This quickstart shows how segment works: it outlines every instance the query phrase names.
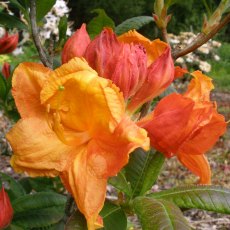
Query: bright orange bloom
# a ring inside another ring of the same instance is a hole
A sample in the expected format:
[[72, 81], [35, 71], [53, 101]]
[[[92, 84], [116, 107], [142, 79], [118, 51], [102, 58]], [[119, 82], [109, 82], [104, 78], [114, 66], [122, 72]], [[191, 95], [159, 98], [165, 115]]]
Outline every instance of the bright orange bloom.
[[4, 62], [3, 66], [2, 67], [2, 74], [7, 80], [9, 78], [11, 74], [10, 71], [10, 64], [8, 62]]
[[125, 113], [125, 106], [124, 99], [116, 86], [109, 80], [100, 77], [83, 59], [75, 58], [54, 71], [48, 69], [39, 64], [31, 63], [21, 63], [15, 71], [13, 77], [13, 95], [18, 109], [22, 118], [7, 135], [13, 149], [14, 154], [11, 160], [11, 164], [17, 172], [26, 172], [31, 176], [47, 176], [51, 177], [59, 175], [67, 189], [74, 197], [79, 209], [85, 216], [90, 230], [96, 229], [95, 223], [98, 218], [98, 214], [103, 206], [106, 190], [107, 178], [117, 174], [122, 167], [128, 162], [129, 153], [138, 147], [149, 148], [149, 142], [146, 131], [138, 127]]
[[[99, 75], [103, 77], [111, 80], [119, 87], [123, 94], [125, 99], [131, 99], [127, 107], [130, 113], [135, 112], [141, 105], [155, 97], [165, 90], [170, 85], [174, 78], [174, 71], [173, 60], [172, 60], [170, 47], [165, 43], [158, 39], [153, 41], [151, 41], [135, 31], [129, 31], [118, 38], [111, 29], [106, 28], [92, 41], [88, 45], [83, 55], [86, 59], [91, 67], [98, 72]], [[80, 43], [80, 38], [76, 37], [74, 42], [70, 43], [68, 39], [67, 43], [70, 45], [69, 50], [76, 50], [76, 48], [70, 44]]]
[[19, 36], [18, 34], [12, 35], [8, 35], [7, 31], [4, 36], [0, 38], [0, 54], [5, 54], [13, 52], [16, 48], [18, 44], [18, 40]]
[[10, 223], [12, 219], [13, 215], [13, 209], [9, 198], [7, 193], [5, 191], [3, 186], [0, 192], [0, 229], [3, 229], [7, 227]]
[[176, 155], [181, 163], [200, 178], [200, 183], [205, 184], [209, 184], [211, 181], [211, 173], [209, 164], [204, 154], [206, 152], [215, 144], [218, 139], [226, 131], [226, 123], [223, 116], [219, 114], [216, 109], [215, 104], [210, 101], [210, 92], [213, 88], [211, 81], [211, 79], [204, 75], [199, 70], [191, 74], [195, 77], [191, 82], [186, 93], [182, 95], [174, 93], [162, 99], [158, 104], [152, 113], [138, 123], [142, 127], [146, 129], [150, 138], [151, 145], [169, 157]]

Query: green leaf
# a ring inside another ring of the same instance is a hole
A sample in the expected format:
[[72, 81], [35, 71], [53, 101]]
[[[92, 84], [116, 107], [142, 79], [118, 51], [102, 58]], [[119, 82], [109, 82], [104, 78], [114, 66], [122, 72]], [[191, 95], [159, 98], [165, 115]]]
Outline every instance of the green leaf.
[[66, 16], [64, 16], [60, 19], [58, 27], [59, 31], [59, 37], [58, 46], [62, 46], [64, 43], [66, 39], [67, 23], [68, 21]]
[[171, 201], [181, 208], [195, 208], [204, 210], [217, 212], [221, 213], [230, 214], [230, 189], [223, 188], [215, 186], [189, 185], [191, 186], [180, 187], [159, 192], [148, 195], [156, 199], [162, 199]]
[[106, 201], [102, 210], [100, 213], [100, 215], [103, 219], [104, 228], [101, 229], [108, 230], [126, 230], [127, 228], [127, 220], [125, 212], [121, 209], [121, 207]]
[[37, 22], [41, 21], [44, 17], [52, 8], [56, 2], [56, 0], [48, 0], [50, 1], [44, 0], [37, 0], [36, 3], [36, 14]]
[[87, 26], [87, 30], [91, 38], [93, 38], [97, 35], [102, 31], [104, 27], [109, 27], [114, 28], [115, 26], [115, 25], [112, 19], [107, 15], [103, 9], [96, 9], [90, 12], [95, 13], [99, 14], [91, 20]]
[[137, 16], [139, 17], [134, 17], [126, 20], [117, 26], [116, 25], [115, 31], [117, 35], [120, 35], [128, 31], [133, 29], [137, 30], [150, 23], [154, 21], [152, 17], [150, 16]]
[[6, 189], [9, 196], [11, 200], [12, 201], [17, 198], [22, 196], [25, 195], [25, 191], [21, 185], [13, 178], [3, 173], [0, 173], [0, 185], [3, 182], [8, 182], [8, 185], [10, 186], [6, 186], [6, 188], [9, 187], [9, 189]]
[[13, 201], [12, 204], [14, 211], [13, 224], [26, 228], [31, 228], [46, 227], [57, 223], [61, 220], [64, 215], [64, 210], [66, 201], [66, 197], [62, 195], [56, 193], [50, 192], [42, 192], [38, 193], [25, 195]]
[[16, 17], [2, 12], [0, 12], [0, 25], [4, 27], [12, 29], [13, 28], [23, 29], [27, 30], [28, 29], [26, 25]]
[[134, 208], [137, 215], [141, 222], [143, 230], [157, 230], [161, 229], [174, 230], [187, 230], [191, 229], [188, 222], [187, 221], [178, 207], [173, 203], [168, 201], [162, 200], [156, 200], [152, 198], [146, 197], [137, 197], [134, 201]]
[[1, 98], [4, 102], [5, 101], [7, 93], [7, 83], [5, 78], [0, 72], [0, 100]]
[[132, 190], [130, 184], [127, 180], [123, 171], [121, 171], [116, 175], [118, 176], [111, 177], [108, 182], [112, 185], [119, 190], [123, 192], [130, 197], [132, 193]]
[[65, 230], [87, 230], [87, 224], [84, 216], [79, 211], [75, 211], [77, 212], [73, 212], [75, 213], [73, 214], [72, 215], [68, 220], [65, 227]]
[[126, 176], [127, 180], [131, 183], [132, 191], [132, 196], [130, 197], [135, 197], [141, 194], [143, 194], [150, 189], [154, 184], [160, 172], [164, 162], [164, 157], [161, 153], [155, 152], [152, 150], [145, 152], [143, 149], [139, 148], [140, 149], [136, 149], [130, 156], [130, 159], [128, 164], [125, 168]]

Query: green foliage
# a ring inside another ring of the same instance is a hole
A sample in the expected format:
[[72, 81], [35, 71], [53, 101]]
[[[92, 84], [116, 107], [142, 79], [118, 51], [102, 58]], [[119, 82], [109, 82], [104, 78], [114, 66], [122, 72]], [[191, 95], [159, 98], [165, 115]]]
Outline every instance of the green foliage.
[[58, 27], [59, 31], [59, 39], [57, 47], [61, 47], [63, 46], [65, 41], [66, 41], [66, 36], [67, 26], [68, 20], [67, 22], [67, 18], [68, 17], [64, 16], [60, 19]]
[[37, 20], [38, 22], [42, 20], [44, 17], [51, 9], [56, 2], [56, 0], [48, 0], [50, 1], [44, 0], [37, 0], [36, 3], [36, 14]]
[[162, 192], [152, 193], [153, 194], [149, 195], [155, 199], [162, 199], [171, 201], [181, 208], [195, 208], [205, 210], [218, 212], [228, 214], [230, 214], [230, 190], [219, 187], [213, 186], [202, 186], [190, 185], [192, 186], [180, 187], [176, 188], [167, 190]]
[[222, 45], [218, 50], [218, 54], [220, 57], [220, 61], [210, 61], [211, 66], [212, 64], [212, 69], [209, 75], [213, 78], [216, 88], [221, 89], [219, 90], [229, 91], [230, 89], [230, 80], [229, 82], [230, 76], [230, 44], [228, 43], [222, 43]]
[[46, 227], [54, 224], [59, 222], [63, 218], [64, 214], [64, 210], [66, 201], [66, 197], [62, 195], [56, 193], [50, 192], [39, 192], [41, 193], [30, 194], [22, 196], [14, 200], [12, 204], [14, 210], [14, 214], [12, 224], [22, 227], [25, 229], [30, 228], [37, 228]]
[[15, 199], [24, 195], [25, 195], [25, 191], [24, 189], [18, 181], [11, 177], [6, 174], [0, 172], [0, 186], [3, 182], [5, 183], [7, 182], [6, 190], [9, 196], [11, 201], [15, 200]]
[[164, 162], [164, 157], [161, 153], [155, 152], [152, 150], [145, 152], [143, 149], [139, 148], [132, 153], [128, 164], [125, 168], [126, 176], [127, 180], [131, 183], [132, 190], [132, 194], [131, 197], [135, 197], [139, 195], [142, 195], [150, 189], [154, 184], [160, 172]]
[[12, 29], [14, 28], [23, 29], [27, 29], [27, 26], [20, 20], [16, 17], [5, 13], [4, 12], [0, 12], [0, 25], [4, 27]]
[[103, 9], [96, 9], [91, 12], [93, 13], [97, 13], [97, 16], [95, 17], [88, 23], [87, 28], [89, 34], [91, 38], [93, 38], [100, 33], [103, 29], [103, 28], [107, 26], [108, 27], [114, 28], [115, 26], [115, 25], [112, 19], [107, 15]]
[[122, 192], [124, 192], [127, 196], [131, 197], [132, 193], [132, 190], [130, 184], [127, 180], [125, 176], [125, 173], [123, 169], [122, 171], [121, 171], [116, 175], [118, 176], [111, 177], [108, 182], [112, 185], [117, 189]]
[[4, 102], [5, 101], [7, 93], [7, 83], [5, 78], [0, 72], [0, 100], [1, 98]]
[[143, 230], [157, 230], [161, 229], [174, 230], [178, 230], [180, 229], [187, 230], [191, 229], [186, 219], [184, 218], [182, 213], [178, 207], [173, 203], [168, 201], [162, 200], [156, 200], [152, 198], [146, 197], [139, 197], [134, 200], [134, 208], [141, 222]]
[[125, 212], [121, 208], [121, 207], [111, 203], [107, 201], [108, 202], [105, 202], [104, 206], [101, 212], [100, 211], [100, 215], [103, 219], [104, 228], [101, 229], [105, 230], [118, 230], [116, 229], [122, 230], [126, 230], [127, 228], [127, 220]]
[[143, 27], [144, 25], [149, 24], [149, 23], [154, 21], [152, 17], [148, 16], [137, 16], [139, 17], [134, 17], [126, 20], [117, 26], [116, 25], [115, 31], [117, 35], [120, 35], [130, 30], [135, 29], [137, 30]]

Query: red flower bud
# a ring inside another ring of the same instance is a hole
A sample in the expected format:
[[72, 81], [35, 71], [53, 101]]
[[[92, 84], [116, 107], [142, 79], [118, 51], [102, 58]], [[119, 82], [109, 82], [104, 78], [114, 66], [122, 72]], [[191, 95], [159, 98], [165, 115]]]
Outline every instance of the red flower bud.
[[18, 44], [18, 40], [19, 36], [18, 34], [12, 35], [9, 36], [7, 32], [6, 32], [4, 36], [0, 38], [0, 54], [5, 54], [10, 53], [15, 50]]
[[2, 67], [2, 74], [7, 80], [10, 76], [10, 64], [8, 62], [4, 62], [3, 66]]
[[86, 59], [92, 68], [93, 68], [98, 72], [99, 76], [112, 80], [114, 84], [118, 86], [123, 94], [124, 98], [127, 99], [134, 95], [139, 89], [142, 85], [146, 77], [147, 65], [147, 57], [145, 49], [142, 45], [119, 43], [113, 31], [109, 29], [105, 29], [99, 36], [94, 39], [88, 47], [85, 55]]
[[81, 28], [76, 31], [67, 41], [64, 46], [62, 53], [62, 63], [66, 63], [67, 62], [71, 59], [75, 57], [82, 57], [84, 54], [87, 47], [90, 42], [90, 38], [86, 30], [86, 25], [84, 24], [82, 24]]
[[13, 216], [13, 209], [11, 205], [10, 200], [7, 193], [5, 191], [3, 186], [0, 192], [0, 229], [2, 229], [8, 226], [10, 223]]

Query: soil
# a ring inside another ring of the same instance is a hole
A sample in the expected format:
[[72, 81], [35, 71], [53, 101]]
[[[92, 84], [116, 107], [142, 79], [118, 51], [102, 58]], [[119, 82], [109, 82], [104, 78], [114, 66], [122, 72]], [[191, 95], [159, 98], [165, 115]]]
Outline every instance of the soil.
[[[220, 138], [220, 139], [214, 148], [207, 154], [212, 170], [213, 175], [212, 178], [212, 183], [216, 185], [220, 185], [230, 189], [230, 127], [224, 137]], [[196, 178], [182, 166], [178, 162], [176, 159], [169, 159], [166, 163], [163, 171], [158, 181], [157, 185], [152, 188], [157, 191], [174, 187], [180, 185], [195, 183], [196, 182]], [[191, 210], [183, 212], [184, 214], [191, 224], [194, 229], [201, 230], [230, 230], [230, 215], [217, 214], [215, 213], [199, 210]], [[0, 112], [0, 172], [3, 172], [16, 178], [18, 178], [18, 175], [14, 173], [9, 163], [10, 157], [3, 154], [11, 152], [10, 147], [5, 139], [5, 135], [12, 125], [12, 124], [7, 117], [6, 118], [1, 110]], [[230, 93], [216, 92], [212, 94], [212, 100], [216, 101], [218, 105], [219, 111], [221, 113], [226, 117], [226, 121], [230, 120]], [[136, 217], [128, 219], [134, 224], [130, 229], [136, 230], [141, 229]]]

